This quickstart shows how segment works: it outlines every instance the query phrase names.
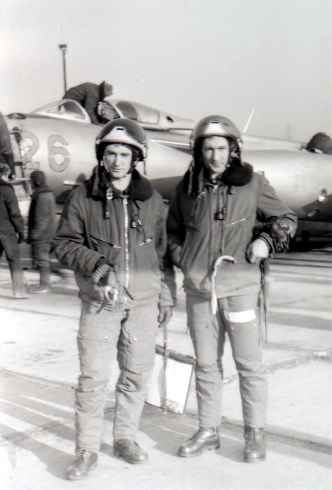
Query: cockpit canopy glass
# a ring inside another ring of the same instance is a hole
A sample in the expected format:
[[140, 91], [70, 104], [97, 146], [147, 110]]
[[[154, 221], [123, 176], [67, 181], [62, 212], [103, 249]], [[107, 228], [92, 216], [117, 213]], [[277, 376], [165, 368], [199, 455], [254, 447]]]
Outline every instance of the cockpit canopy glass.
[[90, 121], [85, 110], [80, 106], [77, 102], [69, 100], [63, 100], [58, 102], [54, 102], [32, 111], [32, 113], [37, 114], [48, 115], [54, 117], [59, 117], [67, 119], [71, 119], [85, 121], [87, 120]]
[[160, 118], [159, 111], [157, 110], [139, 103], [133, 103], [126, 101], [117, 101], [114, 105], [120, 110], [123, 116], [133, 120], [139, 123], [148, 124], [158, 124]]

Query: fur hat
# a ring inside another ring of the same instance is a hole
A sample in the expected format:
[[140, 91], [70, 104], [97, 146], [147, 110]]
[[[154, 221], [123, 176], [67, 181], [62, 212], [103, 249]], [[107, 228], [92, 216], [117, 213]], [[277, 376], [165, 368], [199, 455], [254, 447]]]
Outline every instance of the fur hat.
[[330, 137], [326, 134], [322, 132], [319, 132], [314, 135], [308, 143], [306, 149], [310, 151], [314, 149], [319, 150], [323, 153], [325, 154], [332, 155], [332, 141]]
[[30, 177], [32, 181], [35, 185], [38, 185], [45, 184], [46, 180], [46, 178], [44, 172], [39, 170], [36, 170], [31, 173]]
[[11, 171], [10, 172], [10, 168], [7, 164], [3, 163], [0, 163], [0, 178], [4, 176], [5, 175], [10, 175]]

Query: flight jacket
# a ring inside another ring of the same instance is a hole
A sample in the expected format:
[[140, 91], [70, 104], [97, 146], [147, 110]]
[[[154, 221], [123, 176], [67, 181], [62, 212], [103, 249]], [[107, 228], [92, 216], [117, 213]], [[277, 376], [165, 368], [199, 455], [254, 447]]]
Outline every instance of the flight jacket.
[[[270, 252], [287, 248], [289, 237], [294, 236], [298, 217], [278, 197], [264, 176], [253, 172], [252, 165], [246, 164], [231, 169], [226, 178], [213, 183], [201, 173], [198, 179], [197, 192], [193, 194], [188, 191], [190, 177], [190, 170], [179, 183], [171, 200], [167, 223], [169, 254], [173, 263], [183, 270], [184, 278], [184, 288], [187, 293], [211, 297], [211, 278], [215, 261], [222, 255], [232, 256], [237, 262], [222, 261], [217, 270], [215, 281], [215, 290], [217, 297], [235, 296], [259, 292], [261, 288], [261, 273], [259, 264], [253, 264], [248, 261], [246, 254], [249, 243], [258, 237], [262, 237], [269, 247]], [[286, 239], [280, 242], [269, 235], [269, 226], [256, 227], [258, 223], [268, 223], [271, 218], [276, 219], [287, 229]]]
[[159, 306], [173, 305], [170, 289], [164, 280], [163, 268], [167, 244], [166, 236], [164, 203], [159, 193], [153, 189], [149, 181], [134, 170], [132, 174], [131, 185], [127, 196], [122, 194], [105, 181], [98, 171], [90, 179], [72, 193], [64, 208], [54, 242], [55, 253], [59, 261], [74, 271], [76, 280], [81, 292], [82, 299], [90, 303], [103, 301], [103, 295], [99, 286], [93, 283], [92, 276], [97, 263], [102, 258], [114, 268], [121, 283], [129, 291], [128, 307], [133, 307], [137, 304], [148, 304], [159, 300]]

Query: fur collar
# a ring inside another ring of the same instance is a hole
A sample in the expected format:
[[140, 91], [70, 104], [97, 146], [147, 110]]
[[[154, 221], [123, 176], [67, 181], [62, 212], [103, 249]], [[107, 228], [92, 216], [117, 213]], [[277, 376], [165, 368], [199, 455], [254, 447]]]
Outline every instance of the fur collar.
[[251, 181], [253, 173], [253, 167], [249, 163], [245, 163], [242, 165], [234, 164], [227, 168], [223, 175], [221, 180], [228, 186], [242, 186], [247, 184]]
[[[233, 162], [220, 177], [219, 181], [230, 188], [233, 186], [243, 186], [247, 184], [251, 181], [253, 174], [253, 167], [247, 163], [242, 164], [239, 162]], [[185, 192], [189, 195], [196, 196], [203, 191], [207, 180], [203, 166], [198, 170], [192, 165], [186, 173], [183, 180], [183, 187]]]
[[[131, 181], [127, 192], [133, 201], [145, 201], [152, 197], [153, 193], [153, 188], [150, 182], [144, 177], [135, 169], [133, 169]], [[91, 195], [96, 196], [106, 200], [106, 194], [107, 190], [111, 188], [112, 190], [113, 199], [118, 198], [122, 195], [122, 192], [114, 188], [111, 183], [106, 177], [105, 171], [102, 169], [98, 170], [91, 178], [89, 182], [90, 182], [92, 189]]]

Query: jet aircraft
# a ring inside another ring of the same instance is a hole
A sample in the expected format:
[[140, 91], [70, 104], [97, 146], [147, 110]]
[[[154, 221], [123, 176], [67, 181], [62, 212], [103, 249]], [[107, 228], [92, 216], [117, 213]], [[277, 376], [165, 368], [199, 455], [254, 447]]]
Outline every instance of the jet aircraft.
[[[34, 169], [43, 170], [56, 197], [59, 213], [73, 185], [79, 185], [90, 176], [97, 163], [94, 151], [95, 138], [101, 128], [92, 124], [84, 108], [73, 100], [60, 100], [37, 109], [28, 114], [14, 113], [6, 116], [6, 121], [11, 134], [14, 152], [17, 178], [14, 184], [23, 214], [28, 212], [30, 191], [29, 176]], [[264, 174], [275, 189], [277, 193], [297, 214], [300, 220], [299, 232], [308, 232], [320, 229], [323, 221], [324, 230], [332, 231], [331, 223], [332, 219], [332, 156], [306, 151], [303, 143], [251, 135], [244, 133], [243, 138], [243, 157], [245, 161], [251, 163], [256, 171]], [[111, 109], [112, 117], [126, 117], [140, 123], [147, 133], [148, 155], [144, 169], [140, 168], [166, 200], [170, 199], [173, 189], [187, 169], [191, 159], [190, 136], [195, 121], [174, 116], [139, 103], [107, 98], [101, 107], [101, 113], [107, 115], [107, 108]]]

